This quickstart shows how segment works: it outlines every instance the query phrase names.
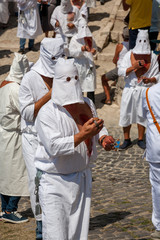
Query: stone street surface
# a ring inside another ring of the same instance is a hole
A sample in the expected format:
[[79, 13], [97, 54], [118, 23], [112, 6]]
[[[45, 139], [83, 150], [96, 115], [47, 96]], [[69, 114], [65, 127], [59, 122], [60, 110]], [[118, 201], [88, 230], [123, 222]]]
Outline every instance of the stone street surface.
[[[151, 196], [151, 192], [149, 180], [148, 163], [142, 158], [144, 151], [139, 148], [136, 144], [137, 140], [137, 129], [134, 125], [131, 131], [131, 137], [133, 141], [133, 147], [125, 151], [114, 151], [106, 152], [99, 146], [97, 147], [98, 153], [98, 157], [93, 170], [93, 186], [89, 236], [88, 240], [150, 240], [150, 235], [153, 230], [151, 219], [152, 209]], [[101, 84], [100, 76], [114, 67], [112, 60], [115, 48], [115, 42], [120, 40], [123, 26], [123, 19], [126, 14], [122, 9], [121, 0], [107, 0], [102, 6], [98, 0], [96, 9], [90, 9], [90, 17], [89, 24], [97, 43], [99, 52], [95, 61], [97, 72], [96, 107], [99, 117], [104, 119], [105, 124], [110, 134], [116, 139], [123, 141], [123, 133], [118, 124], [119, 118], [119, 106], [120, 102], [115, 102], [110, 106], [104, 105], [100, 102], [104, 97], [103, 90]], [[0, 221], [0, 240], [35, 240], [35, 221], [31, 212], [29, 198], [21, 198], [18, 211], [29, 218], [29, 222], [22, 224], [11, 224]], [[0, 81], [4, 80], [8, 73], [10, 65], [13, 59], [13, 53], [19, 49], [19, 40], [16, 36], [17, 27], [17, 19], [12, 16], [9, 23], [9, 28], [6, 30], [0, 30]], [[27, 53], [29, 60], [34, 62], [38, 59], [39, 51]], [[44, 35], [35, 40], [37, 49]], [[109, 43], [109, 39], [112, 39], [112, 43]]]

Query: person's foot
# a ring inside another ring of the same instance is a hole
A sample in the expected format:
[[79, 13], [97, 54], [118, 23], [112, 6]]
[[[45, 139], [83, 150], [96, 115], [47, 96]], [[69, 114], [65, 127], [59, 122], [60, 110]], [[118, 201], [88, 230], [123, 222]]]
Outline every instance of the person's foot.
[[0, 212], [0, 220], [1, 222], [3, 215], [6, 213], [4, 212]]
[[103, 99], [102, 98], [101, 103], [108, 105], [112, 105], [112, 101], [111, 100]]
[[35, 51], [33, 52], [38, 51], [35, 47], [29, 47], [28, 50], [31, 51]]
[[133, 144], [132, 143], [130, 139], [125, 139], [122, 145], [120, 145], [119, 150], [125, 150], [131, 147], [132, 147]]
[[20, 48], [18, 52], [18, 53], [25, 54], [25, 49]]
[[156, 240], [157, 238], [157, 240], [160, 239], [160, 231], [155, 230], [151, 235], [151, 238]]
[[146, 145], [144, 141], [142, 140], [138, 140], [137, 145], [142, 149], [146, 149]]
[[12, 212], [8, 214], [9, 213], [4, 213], [2, 217], [2, 220], [6, 222], [15, 223], [24, 223], [28, 221], [28, 218], [24, 217], [22, 217], [17, 211], [13, 211], [15, 212]]

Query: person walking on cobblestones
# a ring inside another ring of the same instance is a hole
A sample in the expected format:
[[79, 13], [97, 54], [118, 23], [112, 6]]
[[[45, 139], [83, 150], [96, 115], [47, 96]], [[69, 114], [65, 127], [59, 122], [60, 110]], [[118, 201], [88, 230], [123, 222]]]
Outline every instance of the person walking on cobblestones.
[[[160, 83], [159, 83], [154, 86], [148, 89], [148, 98], [147, 96], [146, 98], [146, 90], [143, 94], [143, 114], [145, 118], [147, 118], [146, 144], [146, 159], [149, 163], [150, 171], [150, 181], [152, 189], [152, 208], [153, 206], [152, 215], [152, 222], [155, 228], [155, 232], [151, 234], [151, 238], [154, 239], [160, 239], [160, 145], [160, 126], [159, 128], [160, 120]], [[148, 99], [151, 110], [150, 109], [147, 102], [147, 98]], [[152, 116], [151, 111], [152, 111], [154, 115], [154, 117]]]
[[38, 112], [43, 105], [50, 100], [51, 96], [52, 86], [54, 74], [54, 66], [57, 60], [56, 59], [63, 54], [63, 41], [59, 38], [60, 39], [48, 38], [44, 38], [41, 43], [40, 50], [40, 56], [38, 60], [34, 65], [31, 70], [23, 77], [20, 89], [19, 96], [22, 123], [21, 127], [22, 131], [22, 144], [24, 159], [26, 163], [28, 174], [29, 184], [30, 198], [32, 210], [35, 216], [37, 225], [36, 234], [36, 239], [42, 239], [42, 225], [41, 216], [40, 212], [36, 213], [35, 210], [36, 203], [35, 188], [35, 183], [36, 169], [34, 163], [34, 157], [37, 146], [37, 133], [35, 127], [35, 120], [37, 116]]
[[23, 223], [28, 221], [27, 217], [23, 217], [17, 212], [18, 206], [21, 196], [29, 196], [28, 185], [27, 172], [25, 162], [23, 158], [22, 151], [22, 136], [20, 126], [21, 120], [19, 102], [18, 97], [20, 85], [24, 74], [29, 70], [29, 63], [26, 56], [16, 53], [12, 63], [9, 74], [5, 80], [1, 83], [0, 88], [0, 153], [0, 189], [2, 206], [2, 212], [0, 215], [0, 219], [6, 222], [17, 223]]
[[136, 42], [136, 46], [125, 55], [118, 70], [119, 76], [125, 77], [125, 81], [126, 83], [123, 91], [122, 96], [120, 111], [120, 118], [119, 125], [123, 127], [124, 136], [124, 140], [123, 144], [119, 147], [120, 150], [124, 150], [133, 145], [130, 139], [130, 131], [132, 123], [137, 123], [138, 131], [138, 141], [137, 143], [140, 148], [145, 149], [144, 135], [146, 124], [146, 120], [143, 116], [142, 109], [142, 95], [144, 90], [148, 87], [152, 86], [159, 81], [159, 67], [156, 55], [152, 52], [151, 52], [149, 40], [148, 31], [146, 30], [139, 30]]
[[65, 59], [59, 58], [55, 67], [55, 77], [53, 83], [52, 99], [39, 111], [36, 122], [36, 127], [38, 135], [38, 146], [35, 157], [35, 164], [38, 170], [42, 173], [40, 181], [39, 193], [42, 210], [43, 232], [43, 239], [56, 240], [54, 239], [63, 240], [71, 239], [78, 240], [88, 240], [88, 234], [90, 210], [92, 181], [91, 173], [91, 169], [93, 162], [96, 158], [97, 154], [96, 149], [96, 143], [99, 142], [104, 149], [108, 151], [114, 148], [114, 141], [113, 137], [109, 136], [107, 131], [103, 124], [103, 120], [97, 117], [95, 106], [89, 98], [83, 98], [78, 76], [78, 72], [73, 59]]

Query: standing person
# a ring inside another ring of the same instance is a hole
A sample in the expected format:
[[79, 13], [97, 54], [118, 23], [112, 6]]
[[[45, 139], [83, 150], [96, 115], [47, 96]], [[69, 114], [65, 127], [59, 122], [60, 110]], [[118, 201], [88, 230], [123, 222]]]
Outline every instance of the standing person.
[[0, 3], [0, 23], [2, 23], [2, 27], [3, 29], [7, 27], [7, 25], [9, 18], [8, 2], [8, 0], [4, 0], [4, 1]]
[[159, 81], [159, 68], [157, 58], [157, 56], [151, 51], [150, 46], [148, 32], [147, 30], [139, 30], [136, 42], [136, 46], [132, 50], [128, 51], [121, 62], [118, 72], [119, 76], [123, 76], [125, 79], [125, 86], [123, 90], [121, 102], [120, 113], [120, 118], [119, 125], [123, 127], [124, 136], [124, 140], [123, 144], [119, 147], [120, 150], [124, 150], [133, 145], [130, 139], [130, 131], [132, 123], [137, 123], [138, 131], [138, 141], [137, 143], [140, 148], [145, 149], [144, 135], [146, 124], [146, 120], [143, 116], [142, 109], [142, 95], [144, 90], [148, 87], [150, 87]]
[[81, 16], [86, 19], [87, 23], [88, 21], [88, 14], [86, 2], [83, 0], [71, 0], [72, 5], [76, 6], [79, 10], [80, 12], [80, 16]]
[[45, 37], [48, 37], [48, 33], [49, 31], [53, 31], [53, 27], [50, 23], [51, 16], [56, 6], [56, 0], [38, 0], [38, 5], [40, 16], [42, 29], [45, 34]]
[[114, 140], [108, 133], [106, 129], [103, 125], [103, 120], [97, 118], [96, 110], [92, 101], [87, 98], [83, 98], [79, 82], [77, 69], [74, 63], [74, 59], [66, 59], [59, 58], [55, 67], [55, 77], [53, 83], [52, 99], [39, 111], [36, 121], [36, 127], [38, 135], [38, 147], [36, 152], [35, 161], [36, 167], [41, 174], [39, 193], [40, 197], [40, 201], [42, 208], [43, 234], [43, 239], [53, 240], [58, 239], [62, 240], [67, 239], [79, 239], [88, 240], [88, 235], [89, 221], [91, 198], [91, 166], [97, 155], [96, 150], [96, 143], [99, 141], [105, 150], [111, 150], [113, 147]]
[[160, 31], [160, 0], [153, 0], [152, 9], [151, 28], [150, 26], [149, 36], [151, 48], [151, 50], [156, 50], [156, 48], [157, 44], [154, 42], [151, 41], [153, 40], [157, 40], [159, 31]]
[[6, 222], [17, 223], [23, 223], [28, 221], [27, 217], [23, 217], [17, 212], [19, 200], [20, 200], [21, 196], [29, 196], [28, 189], [27, 173], [25, 163], [22, 154], [22, 148], [20, 124], [21, 119], [20, 114], [18, 95], [19, 93], [20, 84], [24, 74], [29, 70], [29, 65], [28, 61], [27, 56], [16, 53], [15, 54], [10, 70], [9, 74], [5, 80], [1, 83], [0, 88], [0, 144], [0, 184], [0, 188], [1, 202], [2, 212], [0, 217]]
[[75, 63], [77, 67], [81, 86], [82, 90], [82, 92], [87, 92], [87, 97], [89, 97], [95, 104], [95, 93], [94, 93], [96, 86], [96, 71], [94, 62], [93, 57], [96, 53], [96, 44], [92, 36], [92, 34], [87, 25], [86, 21], [83, 19], [79, 22], [78, 33], [74, 36], [72, 38], [69, 45], [69, 54], [70, 56], [75, 58]]
[[149, 29], [151, 25], [152, 7], [152, 0], [122, 0], [123, 8], [126, 12], [129, 8], [130, 9], [129, 22], [129, 48], [132, 49], [135, 47], [137, 35], [138, 33], [138, 29], [147, 29], [149, 32]]
[[146, 91], [144, 91], [143, 96], [143, 114], [144, 116], [147, 120], [146, 143], [146, 160], [148, 161], [150, 170], [149, 176], [152, 189], [152, 208], [153, 206], [152, 215], [152, 222], [155, 228], [155, 232], [151, 233], [151, 238], [156, 240], [160, 239], [160, 150], [159, 146], [160, 140], [160, 129], [159, 132], [156, 126], [160, 124], [160, 83], [159, 83], [154, 86], [150, 87], [148, 93], [148, 98], [149, 104], [156, 119], [157, 125], [154, 121], [148, 106], [146, 98]]
[[51, 17], [51, 24], [53, 27], [55, 32], [55, 36], [56, 38], [60, 37], [65, 39], [65, 42], [69, 43], [72, 36], [76, 34], [77, 32], [78, 23], [79, 15], [79, 9], [71, 4], [70, 0], [62, 0], [61, 3], [61, 5], [56, 7]]
[[103, 101], [102, 99], [102, 103], [109, 105], [113, 104], [112, 103], [110, 93], [110, 87], [108, 83], [111, 80], [116, 82], [116, 81], [118, 77], [118, 69], [123, 58], [128, 51], [129, 49], [129, 36], [128, 27], [124, 27], [122, 36], [124, 41], [121, 43], [117, 44], [114, 57], [113, 58], [113, 63], [116, 64], [116, 67], [112, 70], [103, 75], [102, 75], [101, 79], [104, 90], [106, 97]]
[[32, 210], [36, 219], [37, 226], [36, 233], [36, 239], [42, 239], [42, 226], [41, 215], [39, 212], [35, 213], [36, 202], [35, 189], [35, 181], [36, 171], [34, 163], [34, 157], [37, 146], [37, 133], [35, 127], [35, 120], [37, 116], [38, 112], [42, 106], [50, 100], [51, 96], [52, 86], [54, 74], [54, 67], [58, 57], [63, 54], [63, 41], [60, 39], [44, 38], [41, 43], [40, 52], [40, 56], [38, 60], [34, 65], [31, 70], [24, 77], [20, 88], [19, 97], [21, 114], [22, 120], [21, 119], [22, 125], [21, 124], [22, 134], [22, 145], [24, 158], [26, 165], [28, 173], [30, 197]]
[[41, 26], [40, 19], [37, 6], [37, 0], [30, 0], [26, 1], [22, 0], [17, 0], [18, 12], [18, 24], [17, 37], [21, 38], [20, 39], [20, 47], [19, 52], [23, 54], [24, 52], [25, 54], [25, 47], [26, 39], [29, 39], [28, 47], [29, 51], [34, 50], [34, 40], [37, 36], [42, 34], [42, 30]]

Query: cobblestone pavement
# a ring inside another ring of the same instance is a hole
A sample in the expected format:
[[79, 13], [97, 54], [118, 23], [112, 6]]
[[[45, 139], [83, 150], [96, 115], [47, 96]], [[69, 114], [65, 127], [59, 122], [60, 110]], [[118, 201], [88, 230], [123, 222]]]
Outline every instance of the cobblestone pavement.
[[[98, 157], [94, 168], [93, 169], [93, 183], [92, 200], [90, 224], [89, 240], [150, 240], [150, 233], [154, 230], [151, 221], [151, 214], [152, 212], [150, 186], [148, 175], [148, 163], [142, 158], [143, 152], [136, 144], [137, 133], [136, 126], [133, 126], [131, 134], [134, 146], [126, 151], [120, 152], [110, 151], [112, 152], [106, 152], [98, 146]], [[114, 103], [110, 106], [101, 104], [100, 101], [104, 96], [101, 84], [100, 75], [114, 67], [113, 63], [102, 61], [102, 62], [96, 60], [97, 74], [96, 106], [99, 117], [104, 119], [106, 125], [110, 135], [123, 141], [123, 136], [122, 129], [118, 127], [119, 111], [119, 106]], [[35, 240], [35, 221], [31, 212], [29, 198], [25, 198], [23, 197], [20, 202], [18, 211], [29, 218], [29, 222], [22, 224], [10, 224], [0, 221], [0, 240]], [[7, 31], [0, 32], [0, 81], [4, 80], [6, 76], [13, 58], [13, 52], [18, 49], [18, 40], [16, 37], [16, 25], [15, 18], [11, 18], [11, 23], [10, 27]], [[107, 19], [112, 11], [111, 5], [115, 4], [118, 0], [106, 0], [105, 6], [100, 6], [100, 2], [97, 2], [97, 8], [92, 10], [91, 11], [91, 20], [90, 25], [95, 36], [98, 35], [98, 29], [100, 29], [101, 25], [106, 25], [104, 17]], [[36, 62], [40, 52], [28, 52], [27, 55], [30, 61]], [[39, 46], [39, 41], [43, 38], [42, 36], [36, 40], [36, 47]], [[99, 13], [100, 19], [94, 19]]]

